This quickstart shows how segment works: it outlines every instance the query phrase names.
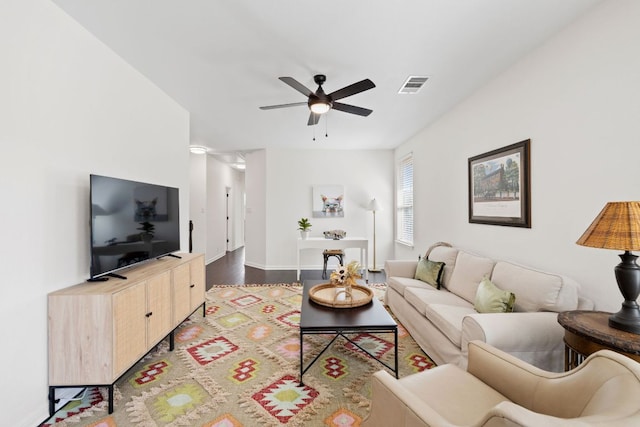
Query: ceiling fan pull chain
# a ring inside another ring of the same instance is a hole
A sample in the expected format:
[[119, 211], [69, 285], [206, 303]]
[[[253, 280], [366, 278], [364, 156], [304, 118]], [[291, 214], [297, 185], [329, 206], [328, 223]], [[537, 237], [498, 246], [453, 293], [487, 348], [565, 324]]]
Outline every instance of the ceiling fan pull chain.
[[311, 128], [313, 129], [313, 141], [314, 141], [316, 140], [315, 135], [315, 127]]
[[328, 138], [328, 118], [329, 114], [325, 114], [325, 138]]

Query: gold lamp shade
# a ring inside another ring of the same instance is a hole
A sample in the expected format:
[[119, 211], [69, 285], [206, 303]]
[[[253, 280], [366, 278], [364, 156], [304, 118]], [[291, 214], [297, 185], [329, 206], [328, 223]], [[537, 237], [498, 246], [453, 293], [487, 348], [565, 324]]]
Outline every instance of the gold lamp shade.
[[640, 202], [635, 201], [627, 202], [609, 202], [579, 239], [576, 244], [589, 247], [624, 250], [624, 253], [619, 255], [622, 261], [614, 269], [618, 286], [625, 300], [622, 304], [621, 310], [609, 317], [609, 326], [618, 329], [633, 333], [640, 334], [640, 308], [636, 302], [640, 293], [640, 268], [636, 263], [637, 256], [632, 254], [632, 250], [640, 250]]
[[609, 202], [579, 239], [576, 243], [583, 246], [599, 248], [625, 250], [629, 251], [640, 250], [640, 202], [636, 201], [628, 202]]

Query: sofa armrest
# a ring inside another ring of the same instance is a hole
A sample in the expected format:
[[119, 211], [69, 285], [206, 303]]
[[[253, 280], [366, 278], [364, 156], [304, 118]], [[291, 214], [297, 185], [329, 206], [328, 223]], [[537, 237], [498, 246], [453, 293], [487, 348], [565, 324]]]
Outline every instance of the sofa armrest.
[[490, 387], [502, 394], [509, 400], [526, 407], [531, 407], [541, 379], [557, 378], [564, 375], [543, 370], [529, 364], [493, 346], [481, 341], [473, 341], [468, 344], [469, 357], [467, 369], [469, 373], [482, 381]]
[[386, 260], [384, 269], [385, 271], [386, 277], [399, 277], [414, 278], [416, 273], [417, 265], [417, 261], [409, 260]]
[[[556, 373], [542, 370], [485, 343], [474, 341], [469, 344], [469, 361], [468, 372], [488, 386], [506, 397], [511, 403], [502, 402], [492, 408], [491, 412], [497, 417], [512, 420], [518, 425], [563, 426], [605, 425], [610, 426], [640, 426], [640, 413], [637, 396], [640, 389], [640, 368], [636, 362], [625, 356], [609, 350], [601, 350], [591, 355], [578, 367], [566, 372]], [[523, 423], [518, 423], [522, 420], [531, 420]]]
[[519, 312], [517, 313], [476, 313], [465, 316], [462, 323], [462, 329], [461, 348], [464, 360], [468, 359], [468, 343], [475, 340], [487, 343], [503, 351], [545, 370], [559, 372], [563, 370], [564, 366], [563, 354], [564, 350], [564, 329], [557, 323], [557, 312]]
[[411, 392], [403, 387], [400, 382], [385, 371], [378, 371], [371, 378], [372, 396], [371, 412], [362, 423], [362, 427], [384, 427], [388, 426], [411, 427], [427, 426], [442, 427], [453, 427], [453, 425]]
[[512, 402], [506, 401], [497, 405], [491, 410], [479, 424], [481, 426], [505, 425], [524, 426], [567, 427], [578, 426], [585, 427], [585, 422], [581, 420], [573, 420], [564, 418], [560, 418], [534, 412]]

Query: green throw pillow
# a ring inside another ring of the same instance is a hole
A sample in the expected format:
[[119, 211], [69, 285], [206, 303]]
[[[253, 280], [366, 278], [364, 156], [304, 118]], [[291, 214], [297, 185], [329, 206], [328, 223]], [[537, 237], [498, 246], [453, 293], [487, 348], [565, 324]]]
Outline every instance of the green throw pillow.
[[426, 258], [422, 258], [418, 263], [415, 275], [415, 279], [423, 281], [436, 288], [440, 290], [440, 281], [443, 270], [445, 264], [442, 262], [435, 262], [431, 261]]
[[512, 292], [501, 290], [495, 284], [485, 277], [480, 283], [477, 290], [474, 307], [478, 313], [489, 313], [512, 312], [516, 297]]

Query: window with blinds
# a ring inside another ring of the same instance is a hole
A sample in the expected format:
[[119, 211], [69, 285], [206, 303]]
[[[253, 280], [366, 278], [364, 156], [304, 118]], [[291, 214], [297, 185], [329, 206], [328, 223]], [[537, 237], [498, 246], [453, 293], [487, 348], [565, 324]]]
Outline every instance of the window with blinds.
[[398, 164], [397, 195], [396, 218], [396, 240], [401, 243], [409, 245], [413, 245], [413, 161], [412, 153], [400, 159]]

